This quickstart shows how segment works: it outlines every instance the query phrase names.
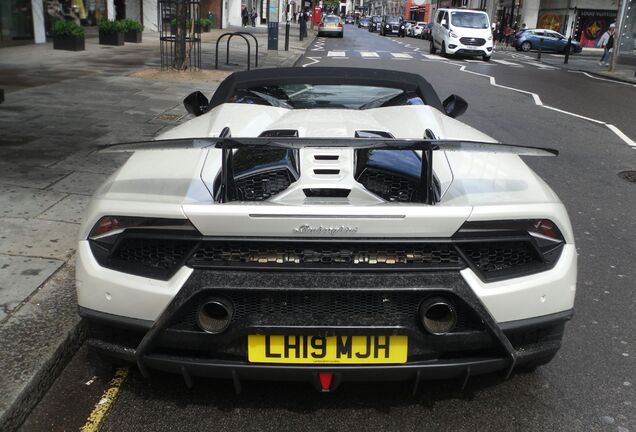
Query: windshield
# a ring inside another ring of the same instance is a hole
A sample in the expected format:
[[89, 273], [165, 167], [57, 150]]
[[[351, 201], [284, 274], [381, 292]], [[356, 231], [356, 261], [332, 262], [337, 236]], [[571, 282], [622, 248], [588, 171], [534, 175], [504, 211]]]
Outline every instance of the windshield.
[[[393, 88], [368, 86], [346, 85], [321, 85], [299, 84], [286, 84], [277, 86], [255, 87], [243, 90], [239, 90], [231, 102], [267, 105], [291, 109], [331, 108], [348, 109], [365, 109], [391, 105], [395, 103], [414, 104], [424, 104], [421, 100], [416, 101], [412, 100], [411, 95], [406, 95], [402, 90]], [[401, 96], [406, 96], [403, 102]]]
[[489, 27], [488, 19], [486, 14], [469, 12], [451, 12], [451, 23], [453, 26], [467, 28], [484, 29], [488, 29]]
[[385, 20], [389, 23], [394, 23], [396, 24], [400, 22], [400, 17], [396, 16], [387, 16]]
[[381, 17], [377, 16], [373, 16], [372, 19], [373, 22], [377, 22], [376, 23], [381, 21]]

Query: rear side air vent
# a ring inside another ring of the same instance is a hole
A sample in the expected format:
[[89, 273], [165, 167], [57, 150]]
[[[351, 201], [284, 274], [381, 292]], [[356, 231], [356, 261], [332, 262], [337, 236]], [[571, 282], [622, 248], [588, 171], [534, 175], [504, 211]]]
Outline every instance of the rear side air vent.
[[422, 163], [420, 156], [414, 151], [410, 150], [358, 150], [356, 154], [356, 180], [371, 192], [390, 202], [422, 202], [420, 182]]
[[[239, 149], [232, 154], [232, 181], [233, 185], [230, 200], [249, 201], [261, 201], [266, 200], [285, 190], [299, 178], [297, 151], [285, 149], [268, 149], [264, 150], [246, 149]], [[220, 174], [215, 181], [215, 200], [221, 201]]]
[[338, 198], [344, 198], [348, 197], [351, 191], [350, 189], [328, 188], [306, 188], [308, 189], [303, 189], [303, 191], [307, 197], [315, 197]]
[[321, 175], [338, 175], [340, 172], [340, 170], [338, 169], [314, 169], [314, 174]]

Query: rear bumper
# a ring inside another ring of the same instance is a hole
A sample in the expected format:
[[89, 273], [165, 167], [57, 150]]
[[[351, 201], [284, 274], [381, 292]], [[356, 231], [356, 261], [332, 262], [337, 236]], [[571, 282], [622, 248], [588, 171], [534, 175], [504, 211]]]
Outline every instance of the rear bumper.
[[[285, 319], [270, 318], [276, 314], [247, 317], [233, 324], [221, 335], [198, 334], [192, 330], [176, 330], [175, 321], [203, 298], [220, 293], [247, 292], [251, 299], [260, 289], [240, 287], [253, 287], [257, 277], [262, 288], [273, 284], [271, 302], [277, 301], [276, 293], [285, 292], [291, 302], [302, 278], [315, 279], [309, 276], [292, 275], [288, 278], [236, 272], [227, 277], [225, 272], [196, 272], [191, 279], [156, 321], [136, 320], [81, 308], [79, 313], [88, 321], [90, 332], [89, 345], [104, 354], [137, 364], [145, 376], [152, 370], [182, 374], [187, 382], [191, 382], [191, 376], [230, 378], [237, 382], [244, 380], [284, 380], [315, 381], [318, 373], [327, 371], [334, 374], [335, 381], [383, 381], [461, 378], [498, 371], [510, 374], [515, 367], [534, 361], [549, 361], [559, 349], [565, 323], [573, 315], [571, 310], [540, 317], [498, 324], [468, 286], [458, 274], [440, 274], [424, 277], [417, 275], [387, 276], [378, 281], [379, 276], [348, 276], [351, 286], [344, 288], [345, 292], [357, 291], [357, 297], [368, 290], [369, 281], [381, 282], [385, 292], [400, 295], [416, 292], [424, 296], [441, 294], [461, 300], [467, 317], [474, 313], [478, 318], [459, 333], [437, 336], [427, 334], [413, 322], [394, 322], [395, 326], [365, 324], [354, 327], [345, 322], [338, 326], [321, 325], [320, 320], [308, 315], [291, 317], [291, 322], [280, 323]], [[353, 334], [403, 334], [409, 336], [409, 358], [406, 363], [395, 365], [301, 365], [248, 363], [246, 353], [246, 334], [304, 334], [327, 335], [340, 333]], [[336, 286], [344, 287], [340, 278], [334, 276], [318, 281], [320, 288], [309, 286], [301, 297], [320, 291], [320, 296], [330, 296]], [[325, 312], [317, 312], [318, 317]]]

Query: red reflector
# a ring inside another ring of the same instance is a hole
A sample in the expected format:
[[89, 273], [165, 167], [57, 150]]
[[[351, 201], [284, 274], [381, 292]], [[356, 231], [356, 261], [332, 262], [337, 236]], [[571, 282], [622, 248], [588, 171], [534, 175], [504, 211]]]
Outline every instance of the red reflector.
[[317, 375], [319, 375], [320, 382], [322, 390], [329, 390], [331, 386], [333, 378], [333, 373], [329, 372], [321, 372]]

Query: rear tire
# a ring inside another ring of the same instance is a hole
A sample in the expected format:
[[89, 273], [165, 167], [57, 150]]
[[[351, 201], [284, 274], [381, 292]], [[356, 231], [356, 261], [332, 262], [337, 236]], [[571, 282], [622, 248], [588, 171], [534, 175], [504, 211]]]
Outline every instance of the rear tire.
[[436, 54], [436, 50], [433, 39], [431, 39], [430, 42], [430, 53], [432, 54]]
[[448, 57], [447, 56], [445, 45], [445, 42], [442, 42], [441, 48], [440, 51], [440, 56], [444, 57]]

